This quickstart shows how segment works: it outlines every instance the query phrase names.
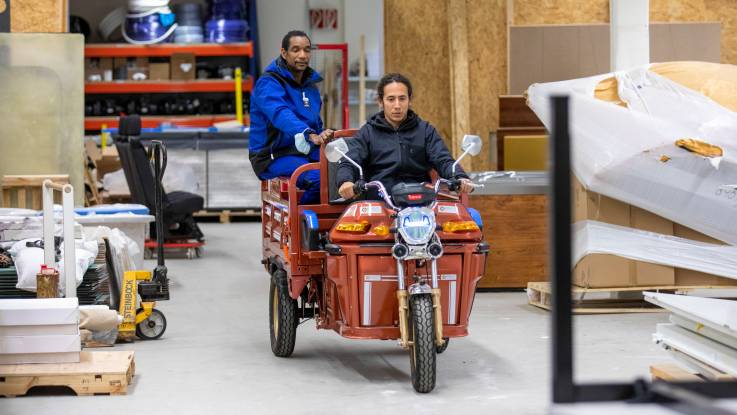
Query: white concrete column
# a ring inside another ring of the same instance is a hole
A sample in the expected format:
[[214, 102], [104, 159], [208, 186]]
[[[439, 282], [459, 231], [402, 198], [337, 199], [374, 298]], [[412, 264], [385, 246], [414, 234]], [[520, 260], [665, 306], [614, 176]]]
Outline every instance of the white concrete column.
[[649, 0], [610, 0], [610, 14], [611, 18], [610, 31], [610, 47], [611, 71], [617, 71], [624, 70], [650, 63], [649, 46]]

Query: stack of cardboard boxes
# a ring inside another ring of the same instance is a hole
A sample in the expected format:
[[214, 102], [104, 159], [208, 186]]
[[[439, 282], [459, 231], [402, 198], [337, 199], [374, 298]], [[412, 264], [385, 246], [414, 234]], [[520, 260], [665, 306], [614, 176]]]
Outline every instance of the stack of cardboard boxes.
[[[582, 258], [575, 266], [573, 274], [573, 283], [578, 286], [590, 288], [653, 286], [737, 285], [734, 280], [694, 271], [633, 260], [609, 254], [589, 254]], [[587, 190], [573, 175], [571, 182], [573, 202], [573, 222], [592, 220], [666, 235], [715, 244], [723, 243], [700, 233], [639, 208]]]
[[167, 80], [188, 81], [196, 79], [196, 62], [195, 55], [190, 53], [178, 53], [172, 55], [170, 59], [164, 58], [133, 57], [129, 58], [124, 57], [108, 58], [85, 58], [85, 81], [92, 82], [122, 80], [132, 80], [136, 81], [149, 80]]
[[53, 298], [51, 299], [14, 299], [0, 300], [0, 364], [45, 363], [75, 363], [80, 361], [81, 344], [79, 330], [79, 308], [77, 298]]

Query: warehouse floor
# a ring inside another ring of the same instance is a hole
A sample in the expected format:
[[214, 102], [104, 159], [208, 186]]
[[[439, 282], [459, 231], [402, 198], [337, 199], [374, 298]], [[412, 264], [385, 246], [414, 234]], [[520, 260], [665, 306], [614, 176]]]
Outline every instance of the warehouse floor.
[[[0, 400], [1, 414], [127, 414], [133, 411], [149, 414], [260, 413], [370, 413], [477, 413], [494, 409], [499, 414], [543, 414], [550, 396], [549, 313], [527, 305], [524, 292], [480, 293], [476, 297], [469, 337], [452, 341], [447, 351], [438, 357], [438, 387], [429, 395], [415, 394], [409, 381], [409, 356], [392, 342], [347, 340], [330, 331], [317, 332], [310, 321], [298, 328], [296, 351], [291, 359], [276, 358], [270, 353], [268, 327], [268, 280], [260, 262], [260, 223], [203, 224], [209, 242], [203, 258], [195, 260], [171, 259], [168, 264], [172, 281], [172, 300], [161, 304], [170, 326], [161, 340], [115, 346], [115, 350], [135, 349], [137, 374], [127, 396], [79, 397], [55, 393]], [[656, 323], [667, 321], [667, 314], [645, 314], [580, 316], [575, 318], [576, 368], [579, 380], [627, 380], [648, 375], [649, 364], [669, 360], [665, 353], [649, 340]]]

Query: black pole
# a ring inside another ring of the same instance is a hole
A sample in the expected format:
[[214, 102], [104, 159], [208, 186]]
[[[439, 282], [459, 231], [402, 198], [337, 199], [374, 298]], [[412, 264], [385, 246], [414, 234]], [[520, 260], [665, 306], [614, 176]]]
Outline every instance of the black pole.
[[156, 222], [157, 262], [157, 266], [164, 266], [164, 240], [163, 217], [163, 196], [162, 187], [163, 173], [162, 158], [163, 154], [162, 149], [163, 145], [161, 141], [156, 140], [152, 142], [153, 150], [155, 181], [155, 208]]
[[575, 389], [573, 377], [573, 355], [571, 293], [571, 234], [570, 143], [568, 119], [568, 96], [557, 96], [550, 99], [553, 110], [553, 129], [550, 141], [551, 176], [552, 184], [550, 226], [550, 235], [552, 299], [552, 366], [553, 388], [552, 394], [554, 403], [562, 403], [573, 402], [575, 397]]
[[0, 0], [0, 33], [7, 33], [11, 32], [10, 21], [10, 16], [11, 10], [10, 12], [11, 3], [10, 5], [11, 0]]

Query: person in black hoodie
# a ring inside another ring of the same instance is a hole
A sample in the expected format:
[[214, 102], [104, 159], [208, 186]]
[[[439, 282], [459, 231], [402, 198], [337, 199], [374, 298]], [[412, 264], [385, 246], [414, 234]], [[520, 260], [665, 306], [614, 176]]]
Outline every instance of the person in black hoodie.
[[[447, 147], [435, 128], [429, 123], [421, 119], [410, 107], [412, 95], [412, 87], [409, 79], [398, 73], [384, 75], [377, 85], [377, 92], [381, 111], [372, 116], [353, 139], [347, 140], [349, 147], [348, 157], [363, 167], [366, 181], [380, 180], [389, 192], [398, 183], [413, 183], [430, 182], [430, 170], [435, 169], [441, 177], [448, 179], [459, 178], [461, 182], [460, 192], [471, 192], [473, 188], [472, 183], [461, 167], [457, 165], [455, 175], [451, 172], [454, 161]], [[336, 177], [340, 196], [347, 199], [355, 198], [354, 183], [359, 177], [358, 170], [350, 163], [343, 161], [339, 164]], [[370, 198], [375, 198], [375, 192], [371, 193]]]

